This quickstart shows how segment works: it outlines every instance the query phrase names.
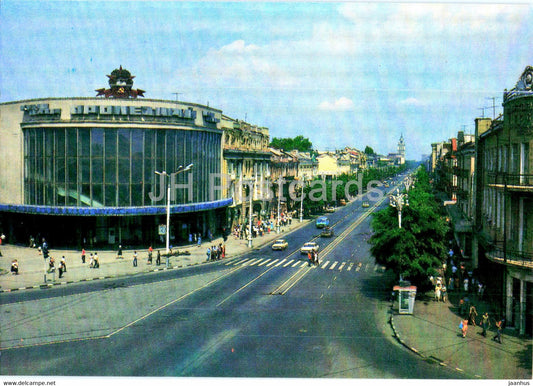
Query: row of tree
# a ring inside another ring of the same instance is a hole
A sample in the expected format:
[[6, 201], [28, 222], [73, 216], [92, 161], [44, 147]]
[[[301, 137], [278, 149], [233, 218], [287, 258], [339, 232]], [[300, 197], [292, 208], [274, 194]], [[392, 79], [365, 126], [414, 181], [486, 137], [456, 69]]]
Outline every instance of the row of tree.
[[374, 214], [371, 225], [374, 234], [370, 237], [371, 251], [377, 262], [396, 273], [397, 279], [402, 278], [409, 281], [423, 290], [429, 289], [431, 285], [429, 277], [438, 275], [446, 258], [447, 247], [446, 238], [449, 228], [443, 208], [432, 192], [432, 188], [429, 182], [429, 176], [423, 168], [419, 168], [416, 174], [416, 182], [408, 193], [409, 206], [404, 207], [402, 211], [402, 228], [398, 228], [398, 213], [396, 208], [390, 206]]

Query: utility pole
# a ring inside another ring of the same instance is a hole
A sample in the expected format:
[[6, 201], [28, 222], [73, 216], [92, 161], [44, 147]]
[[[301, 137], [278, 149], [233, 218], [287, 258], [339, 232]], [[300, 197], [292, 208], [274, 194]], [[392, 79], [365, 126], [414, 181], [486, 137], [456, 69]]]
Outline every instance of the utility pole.
[[176, 96], [176, 102], [180, 101], [179, 100], [179, 95], [183, 94], [184, 93], [176, 92], [171, 93]]
[[495, 118], [495, 101], [496, 97], [488, 97], [485, 99], [491, 99], [492, 101], [493, 117], [494, 120]]

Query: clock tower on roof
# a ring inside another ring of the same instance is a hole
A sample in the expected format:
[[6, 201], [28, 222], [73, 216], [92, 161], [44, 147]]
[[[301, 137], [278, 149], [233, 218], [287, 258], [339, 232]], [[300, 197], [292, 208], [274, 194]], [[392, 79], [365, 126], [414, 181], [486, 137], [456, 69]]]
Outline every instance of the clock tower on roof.
[[397, 152], [401, 159], [401, 164], [405, 163], [405, 144], [403, 136], [403, 134], [402, 134], [399, 140], [398, 145]]

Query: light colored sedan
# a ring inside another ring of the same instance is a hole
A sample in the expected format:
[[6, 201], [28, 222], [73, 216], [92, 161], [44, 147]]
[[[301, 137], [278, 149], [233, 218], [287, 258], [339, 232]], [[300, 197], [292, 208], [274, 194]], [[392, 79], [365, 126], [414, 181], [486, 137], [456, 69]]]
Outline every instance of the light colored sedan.
[[306, 254], [312, 251], [318, 252], [317, 251], [319, 250], [319, 246], [317, 243], [313, 242], [307, 242], [301, 247], [300, 251], [302, 254]]
[[288, 247], [288, 243], [286, 240], [280, 239], [274, 242], [272, 246], [272, 250], [284, 250]]

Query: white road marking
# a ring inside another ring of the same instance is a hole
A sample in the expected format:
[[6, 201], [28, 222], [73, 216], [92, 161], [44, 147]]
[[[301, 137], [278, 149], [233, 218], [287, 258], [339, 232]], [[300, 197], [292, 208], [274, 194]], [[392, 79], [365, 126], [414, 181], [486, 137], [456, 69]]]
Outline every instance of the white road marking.
[[283, 267], [286, 267], [294, 262], [294, 260], [292, 260], [288, 261], [285, 265], [284, 263]]
[[286, 257], [285, 259], [281, 260], [280, 262], [275, 265], [275, 267], [277, 267], [287, 261]]
[[260, 266], [261, 266], [271, 261], [271, 259], [268, 259], [263, 262], [257, 265]]
[[324, 265], [321, 265], [322, 270], [323, 269], [327, 268], [326, 267], [329, 263], [329, 261], [327, 261], [322, 264]]
[[333, 263], [330, 267], [329, 269], [331, 270], [335, 268], [335, 266], [339, 263], [337, 261], [333, 262]]
[[276, 259], [274, 260], [268, 264], [267, 263], [267, 267], [268, 267], [274, 264], [280, 260], [278, 259]]
[[254, 263], [249, 264], [249, 266], [252, 266], [259, 263], [260, 262], [264, 260], [264, 258], [260, 258], [262, 259], [258, 259], [253, 262]]
[[340, 272], [346, 264], [346, 262], [344, 262], [339, 266], [338, 270], [339, 269]]

